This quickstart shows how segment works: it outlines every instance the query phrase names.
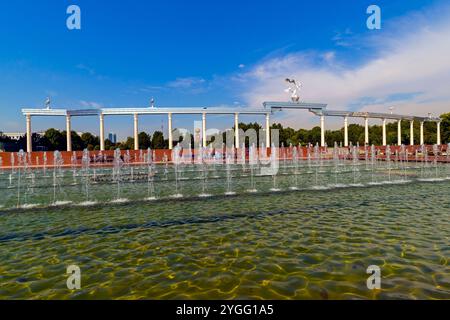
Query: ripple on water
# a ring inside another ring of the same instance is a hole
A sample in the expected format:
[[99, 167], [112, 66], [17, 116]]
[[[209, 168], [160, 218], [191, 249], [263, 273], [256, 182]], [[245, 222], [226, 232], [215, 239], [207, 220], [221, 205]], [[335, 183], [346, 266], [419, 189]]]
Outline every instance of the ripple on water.
[[[1, 262], [0, 271], [2, 284], [0, 298], [141, 299], [199, 299], [392, 299], [429, 298], [450, 299], [450, 286], [448, 274], [448, 257], [449, 211], [441, 209], [450, 206], [448, 181], [437, 184], [425, 183], [391, 184], [381, 188], [334, 188], [324, 192], [303, 190], [299, 192], [244, 195], [237, 197], [218, 197], [205, 200], [138, 202], [129, 201], [121, 205], [81, 207], [73, 205], [26, 211], [22, 214], [10, 213], [0, 215]], [[65, 286], [67, 264], [78, 264], [84, 271], [83, 290], [69, 294]], [[366, 289], [367, 267], [374, 264], [382, 268], [382, 289], [375, 292]]]

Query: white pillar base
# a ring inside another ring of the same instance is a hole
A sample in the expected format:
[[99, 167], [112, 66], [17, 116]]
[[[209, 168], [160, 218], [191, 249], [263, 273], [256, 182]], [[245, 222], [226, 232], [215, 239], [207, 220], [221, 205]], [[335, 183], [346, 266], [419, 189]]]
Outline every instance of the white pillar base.
[[420, 145], [423, 145], [424, 143], [424, 122], [420, 122]]
[[72, 151], [71, 131], [71, 117], [72, 116], [68, 115], [66, 117], [66, 144], [66, 149], [68, 152]]
[[27, 152], [32, 152], [32, 137], [31, 120], [31, 115], [27, 114], [26, 117], [26, 131], [27, 139], [26, 137], [27, 143]]
[[325, 147], [325, 117], [322, 115], [320, 119], [321, 133], [321, 147]]
[[203, 147], [207, 147], [207, 143], [206, 130], [206, 113], [203, 113], [202, 116], [202, 145]]
[[235, 113], [235, 147], [236, 149], [240, 148], [239, 129], [239, 114], [237, 113]]
[[134, 150], [139, 150], [138, 130], [138, 114], [134, 114]]
[[100, 150], [103, 151], [105, 150], [105, 146], [104, 131], [104, 115], [102, 114], [101, 113], [99, 118], [100, 122], [100, 131], [99, 135], [100, 145]]
[[344, 146], [347, 147], [349, 146], [348, 135], [348, 117], [344, 117]]
[[369, 143], [369, 129], [368, 118], [365, 118], [365, 144], [368, 145]]
[[173, 148], [173, 141], [172, 124], [172, 113], [168, 113], [168, 138], [169, 150], [172, 150]]

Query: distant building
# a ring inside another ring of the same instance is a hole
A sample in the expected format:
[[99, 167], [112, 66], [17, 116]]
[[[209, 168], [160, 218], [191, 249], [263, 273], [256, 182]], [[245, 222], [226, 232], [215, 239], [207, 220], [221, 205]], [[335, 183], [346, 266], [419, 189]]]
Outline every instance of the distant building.
[[110, 143], [116, 144], [117, 142], [117, 135], [114, 133], [109, 133], [108, 135], [108, 139], [112, 142]]
[[[0, 132], [0, 135], [7, 137], [8, 137], [13, 140], [19, 140], [20, 138], [25, 136], [25, 133], [23, 132]], [[37, 132], [34, 134], [36, 134], [41, 137], [45, 136], [45, 132]], [[76, 132], [80, 137], [85, 132]]]
[[22, 132], [3, 132], [2, 135], [3, 136], [7, 137], [13, 140], [18, 140], [26, 134]]

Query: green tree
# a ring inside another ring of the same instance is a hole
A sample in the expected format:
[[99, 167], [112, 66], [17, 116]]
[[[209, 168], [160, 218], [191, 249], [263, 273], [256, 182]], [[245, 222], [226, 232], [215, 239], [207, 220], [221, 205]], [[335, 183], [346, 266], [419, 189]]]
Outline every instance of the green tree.
[[313, 128], [308, 132], [307, 141], [308, 143], [317, 144], [317, 142], [320, 146], [321, 138], [321, 128], [318, 126], [317, 126]]
[[350, 124], [348, 127], [348, 132], [349, 144], [351, 141], [353, 145], [356, 145], [358, 143], [361, 145], [365, 144], [364, 143], [364, 130], [365, 130], [363, 126], [356, 124]]
[[155, 131], [152, 137], [151, 142], [151, 148], [154, 149], [162, 149], [166, 148], [166, 141], [164, 140], [164, 136], [162, 132], [160, 131]]
[[138, 135], [139, 148], [142, 149], [148, 149], [150, 146], [151, 148], [151, 140], [150, 136], [146, 133], [144, 132], [140, 132]]
[[44, 137], [45, 137], [48, 144], [47, 146], [48, 150], [52, 151], [59, 150], [65, 150], [66, 148], [65, 142], [65, 138], [61, 132], [60, 131], [53, 128], [50, 128], [45, 132]]
[[441, 137], [442, 143], [450, 143], [450, 113], [445, 113], [440, 116], [441, 120]]
[[128, 137], [126, 141], [122, 143], [119, 144], [119, 148], [122, 150], [133, 150], [134, 148], [134, 138], [130, 137]]
[[96, 146], [100, 144], [99, 138], [88, 132], [86, 132], [81, 135], [81, 139], [83, 144], [83, 148], [88, 148], [88, 150], [93, 150]]

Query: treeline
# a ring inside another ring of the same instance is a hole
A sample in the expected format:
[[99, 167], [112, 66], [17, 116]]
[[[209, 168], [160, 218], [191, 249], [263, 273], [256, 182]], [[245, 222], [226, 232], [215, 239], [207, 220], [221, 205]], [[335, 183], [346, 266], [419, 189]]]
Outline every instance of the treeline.
[[[286, 146], [293, 145], [303, 145], [320, 143], [321, 137], [321, 129], [318, 125], [310, 130], [302, 129], [296, 130], [289, 127], [284, 127], [280, 124], [272, 124], [271, 129], [279, 129], [279, 141]], [[348, 129], [348, 138], [350, 143], [364, 145], [365, 141], [365, 126], [356, 124], [349, 124]], [[429, 145], [437, 143], [437, 124], [434, 122], [424, 122], [424, 143]], [[337, 130], [326, 130], [325, 135], [325, 140], [328, 146], [333, 146], [335, 142], [344, 144], [344, 128]], [[441, 115], [441, 143], [450, 143], [450, 113]], [[382, 124], [369, 126], [369, 144], [382, 145]], [[397, 122], [393, 122], [386, 125], [386, 133], [387, 143], [391, 145], [397, 145], [398, 126]], [[401, 121], [401, 138], [403, 144], [410, 144], [410, 121]], [[260, 135], [258, 131], [264, 129], [257, 123], [244, 124], [242, 123], [238, 126], [245, 131], [248, 129], [254, 129], [258, 134], [258, 140]], [[420, 123], [415, 120], [413, 133], [415, 145], [420, 143]], [[248, 141], [246, 143], [248, 147]]]
[[[52, 128], [49, 129], [42, 135], [34, 133], [32, 137], [33, 150], [40, 151], [53, 151], [57, 150], [64, 151], [67, 147], [67, 132]], [[72, 130], [71, 134], [72, 150], [82, 150], [86, 149], [91, 150], [100, 150], [100, 138], [88, 132], [84, 133], [81, 136]], [[168, 148], [168, 140], [164, 139], [163, 133], [159, 131], [155, 131], [152, 136], [142, 131], [138, 136], [140, 148], [145, 149], [149, 147], [153, 149], [163, 149]], [[15, 140], [3, 135], [0, 132], [0, 149], [4, 149], [6, 151], [17, 151], [21, 149], [26, 150], [26, 136], [22, 136], [19, 140]], [[134, 138], [128, 137], [124, 142], [113, 143], [108, 139], [105, 140], [105, 150], [113, 150], [117, 148], [124, 150], [130, 150], [134, 149]]]
[[[321, 135], [320, 127], [315, 127], [310, 130], [302, 129], [296, 130], [289, 127], [284, 127], [280, 124], [272, 124], [271, 129], [279, 129], [279, 141], [286, 146], [293, 145], [303, 145], [320, 143]], [[44, 135], [32, 134], [33, 149], [38, 151], [43, 150], [53, 151], [58, 150], [66, 150], [66, 138], [67, 132], [51, 128], [46, 131]], [[151, 135], [145, 132], [140, 132], [138, 136], [140, 149], [167, 149], [170, 145], [161, 131], [156, 131]], [[100, 145], [99, 137], [88, 132], [81, 135], [71, 131], [72, 150], [100, 150]], [[0, 149], [7, 151], [17, 151], [21, 149], [26, 150], [26, 136], [21, 137], [18, 141], [0, 134]], [[364, 126], [356, 124], [349, 124], [348, 129], [349, 143], [364, 145], [365, 131]], [[437, 125], [433, 122], [424, 122], [424, 144], [435, 144], [437, 140]], [[105, 143], [105, 150], [113, 150], [117, 148], [124, 150], [134, 150], [134, 137], [128, 137], [124, 142], [113, 143], [106, 138]], [[441, 143], [450, 143], [450, 113], [441, 115]], [[344, 128], [337, 130], [327, 130], [325, 135], [327, 146], [333, 146], [335, 141], [339, 144], [344, 142]], [[369, 144], [382, 145], [382, 125], [370, 125], [369, 130]], [[392, 145], [397, 144], [397, 123], [387, 123], [386, 129], [387, 133], [387, 143]], [[410, 140], [410, 121], [402, 121], [401, 131], [402, 143], [409, 144]], [[262, 125], [256, 123], [240, 123], [239, 128], [243, 130], [254, 129], [259, 137], [264, 137], [264, 133], [258, 131], [263, 130]], [[416, 121], [414, 125], [414, 141], [417, 145], [420, 140], [420, 123]], [[191, 133], [191, 147], [194, 147], [194, 138]], [[226, 140], [226, 132], [222, 132], [224, 142]], [[246, 142], [247, 148], [249, 142], [247, 137]], [[214, 136], [210, 140], [215, 141]], [[174, 133], [174, 137], [179, 136]]]

